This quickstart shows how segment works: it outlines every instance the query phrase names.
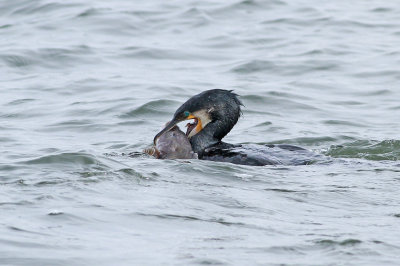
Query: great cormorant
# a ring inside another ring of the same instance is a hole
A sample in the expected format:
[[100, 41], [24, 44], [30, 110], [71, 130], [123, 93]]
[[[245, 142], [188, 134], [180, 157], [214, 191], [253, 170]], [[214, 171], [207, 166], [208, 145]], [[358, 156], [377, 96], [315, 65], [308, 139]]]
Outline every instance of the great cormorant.
[[193, 151], [198, 154], [199, 159], [224, 162], [230, 162], [235, 164], [254, 165], [295, 165], [308, 164], [312, 162], [316, 159], [317, 155], [307, 150], [297, 146], [281, 144], [275, 145], [237, 144], [230, 144], [221, 141], [227, 135], [237, 122], [241, 114], [241, 106], [243, 106], [237, 95], [231, 91], [219, 89], [214, 89], [205, 91], [192, 97], [177, 109], [171, 121], [154, 138], [155, 145], [158, 138], [173, 128], [176, 124], [185, 120], [192, 120], [195, 122], [187, 124], [187, 130], [186, 134], [191, 144]]

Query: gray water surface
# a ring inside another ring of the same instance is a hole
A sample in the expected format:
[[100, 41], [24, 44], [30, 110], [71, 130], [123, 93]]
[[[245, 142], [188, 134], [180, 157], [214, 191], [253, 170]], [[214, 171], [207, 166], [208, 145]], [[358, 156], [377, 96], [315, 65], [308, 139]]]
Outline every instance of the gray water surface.
[[[400, 261], [400, 195], [400, 140], [398, 135], [400, 119], [400, 5], [395, 1], [294, 1], [282, 0], [260, 1], [122, 1], [0, 0], [0, 265], [262, 265], [275, 264], [300, 265], [398, 265]], [[328, 157], [331, 163], [300, 166], [276, 166], [254, 167], [197, 160], [157, 160], [140, 153], [152, 143], [154, 136], [182, 103], [194, 94], [213, 88], [234, 89], [244, 103], [243, 116], [225, 140], [232, 143], [270, 144], [281, 143], [297, 145]], [[125, 156], [131, 152], [139, 154], [133, 157]]]

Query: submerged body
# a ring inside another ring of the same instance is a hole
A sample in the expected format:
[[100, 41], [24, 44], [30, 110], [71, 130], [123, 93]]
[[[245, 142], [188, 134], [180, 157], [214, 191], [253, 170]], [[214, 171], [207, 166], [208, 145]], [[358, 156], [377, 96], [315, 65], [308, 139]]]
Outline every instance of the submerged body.
[[176, 126], [161, 136], [156, 142], [154, 147], [146, 151], [147, 153], [156, 157], [160, 159], [196, 159], [198, 158], [197, 154], [193, 152], [191, 145], [185, 133], [180, 130], [177, 126]]
[[228, 162], [237, 164], [257, 166], [270, 165], [306, 165], [311, 164], [317, 161], [320, 161], [322, 156], [300, 147], [291, 145], [281, 144], [274, 145], [270, 144], [265, 145], [251, 144], [232, 144], [222, 142], [205, 149], [202, 155], [201, 159], [222, 162]]
[[266, 165], [301, 165], [313, 163], [320, 156], [312, 152], [297, 146], [281, 144], [277, 145], [251, 145], [231, 144], [222, 142], [222, 138], [227, 135], [237, 122], [241, 114], [241, 108], [242, 104], [237, 95], [231, 91], [218, 89], [205, 91], [192, 97], [176, 110], [172, 120], [166, 125], [164, 129], [157, 134], [154, 139], [155, 144], [175, 127], [177, 123], [187, 120], [192, 120], [193, 122], [187, 124], [187, 130], [186, 135], [194, 152], [198, 154], [199, 159], [223, 162], [228, 162], [238, 164], [259, 166]]

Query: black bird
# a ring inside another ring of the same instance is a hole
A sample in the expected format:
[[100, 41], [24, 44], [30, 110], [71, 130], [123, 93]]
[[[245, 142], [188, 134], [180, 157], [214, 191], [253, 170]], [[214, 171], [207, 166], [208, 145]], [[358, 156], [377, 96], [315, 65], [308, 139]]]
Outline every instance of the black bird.
[[187, 124], [187, 130], [186, 134], [190, 141], [193, 151], [198, 154], [199, 159], [235, 163], [233, 164], [255, 165], [259, 166], [264, 165], [296, 165], [309, 164], [316, 160], [317, 155], [307, 150], [297, 146], [281, 144], [277, 145], [233, 144], [226, 143], [221, 141], [230, 131], [237, 122], [242, 113], [241, 108], [243, 105], [236, 94], [231, 91], [219, 89], [214, 89], [205, 91], [192, 97], [176, 110], [172, 120], [155, 136], [154, 141], [166, 132], [173, 128], [176, 124], [185, 120], [192, 120], [195, 122]]

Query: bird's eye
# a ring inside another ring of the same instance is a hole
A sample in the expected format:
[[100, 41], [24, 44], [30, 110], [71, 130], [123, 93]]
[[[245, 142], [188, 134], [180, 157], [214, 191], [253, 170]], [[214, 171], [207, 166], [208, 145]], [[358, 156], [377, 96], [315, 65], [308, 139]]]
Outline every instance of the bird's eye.
[[189, 111], [185, 111], [184, 114], [185, 117], [187, 117], [191, 114], [190, 113]]

